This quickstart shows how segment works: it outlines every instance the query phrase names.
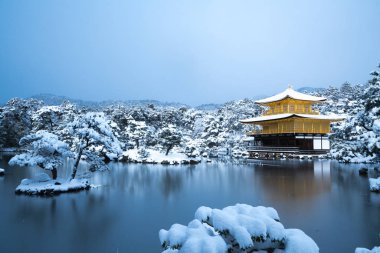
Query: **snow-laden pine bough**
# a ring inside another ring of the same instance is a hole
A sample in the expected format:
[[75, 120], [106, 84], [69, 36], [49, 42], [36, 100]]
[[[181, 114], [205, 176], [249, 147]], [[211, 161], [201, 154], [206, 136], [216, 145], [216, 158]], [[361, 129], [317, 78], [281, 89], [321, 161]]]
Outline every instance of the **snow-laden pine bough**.
[[313, 240], [302, 231], [298, 229], [287, 229], [280, 223], [277, 211], [273, 208], [260, 206], [254, 207], [244, 204], [238, 204], [234, 206], [229, 206], [223, 209], [212, 209], [208, 207], [199, 207], [195, 214], [195, 219], [186, 226], [178, 224], [173, 224], [169, 230], [160, 229], [159, 233], [159, 237], [161, 244], [164, 249], [163, 253], [175, 252], [182, 253], [215, 253], [238, 252], [251, 252], [300, 253], [315, 253], [319, 252], [319, 248]]

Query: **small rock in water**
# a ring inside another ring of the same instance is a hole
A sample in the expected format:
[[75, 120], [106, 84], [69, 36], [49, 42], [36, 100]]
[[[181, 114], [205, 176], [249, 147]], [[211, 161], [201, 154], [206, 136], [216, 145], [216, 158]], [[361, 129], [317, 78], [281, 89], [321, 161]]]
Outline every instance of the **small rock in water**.
[[367, 176], [368, 174], [368, 169], [366, 168], [361, 168], [359, 171], [359, 175], [363, 176]]
[[191, 165], [196, 164], [200, 163], [199, 162], [198, 160], [194, 160], [192, 159], [189, 161]]
[[3, 176], [5, 173], [4, 169], [0, 168], [0, 176]]

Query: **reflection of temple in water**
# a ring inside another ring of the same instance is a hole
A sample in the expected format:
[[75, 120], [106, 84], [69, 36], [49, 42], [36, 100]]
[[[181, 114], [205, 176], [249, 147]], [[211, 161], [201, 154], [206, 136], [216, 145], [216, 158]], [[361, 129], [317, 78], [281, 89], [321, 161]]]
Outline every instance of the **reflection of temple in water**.
[[256, 182], [262, 186], [264, 194], [271, 198], [273, 200], [282, 200], [290, 198], [295, 199], [300, 199], [311, 198], [324, 192], [330, 191], [331, 187], [330, 161], [300, 161], [283, 161], [281, 162], [277, 161], [273, 164], [269, 161], [260, 166], [255, 166], [255, 175], [258, 175]]

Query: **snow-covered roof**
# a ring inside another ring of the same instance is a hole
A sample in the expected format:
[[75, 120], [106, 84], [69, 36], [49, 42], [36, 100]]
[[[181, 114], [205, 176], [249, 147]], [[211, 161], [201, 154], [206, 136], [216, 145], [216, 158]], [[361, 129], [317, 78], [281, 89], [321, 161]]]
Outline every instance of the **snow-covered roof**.
[[286, 113], [284, 114], [280, 114], [263, 116], [252, 118], [251, 118], [240, 120], [241, 123], [254, 123], [273, 120], [284, 119], [294, 117], [302, 118], [315, 119], [324, 120], [337, 121], [342, 120], [345, 118], [340, 116], [334, 115], [323, 115], [303, 114], [296, 114]]
[[259, 100], [255, 101], [256, 103], [260, 104], [264, 104], [278, 101], [282, 100], [286, 98], [290, 98], [298, 100], [311, 101], [316, 101], [314, 102], [323, 101], [327, 99], [323, 97], [318, 97], [301, 93], [294, 90], [290, 87], [284, 91], [274, 96]]

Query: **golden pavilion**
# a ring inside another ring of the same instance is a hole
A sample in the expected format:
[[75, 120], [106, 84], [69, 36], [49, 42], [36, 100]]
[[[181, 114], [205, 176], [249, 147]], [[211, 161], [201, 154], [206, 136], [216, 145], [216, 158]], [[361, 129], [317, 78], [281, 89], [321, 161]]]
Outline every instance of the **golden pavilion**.
[[342, 117], [327, 115], [322, 115], [317, 111], [313, 109], [313, 105], [323, 102], [327, 98], [313, 96], [301, 93], [294, 90], [290, 86], [284, 91], [271, 97], [255, 101], [254, 102], [267, 108], [262, 116], [258, 117], [240, 120], [241, 123], [254, 125], [254, 130], [246, 134], [253, 137], [253, 144], [249, 148], [249, 152], [251, 156], [255, 153], [285, 153], [308, 154], [323, 154], [328, 152], [330, 148], [330, 143], [328, 137], [330, 130], [330, 122], [339, 121], [343, 119]]

